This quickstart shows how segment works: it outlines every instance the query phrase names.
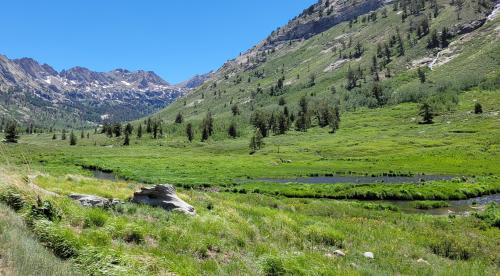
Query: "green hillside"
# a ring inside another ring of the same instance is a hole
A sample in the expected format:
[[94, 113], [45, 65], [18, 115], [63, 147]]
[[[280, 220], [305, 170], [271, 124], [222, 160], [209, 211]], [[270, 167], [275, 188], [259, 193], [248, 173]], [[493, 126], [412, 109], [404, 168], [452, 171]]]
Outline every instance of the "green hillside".
[[[498, 63], [499, 51], [497, 21], [487, 23], [480, 29], [468, 34], [450, 35], [447, 39], [449, 46], [445, 47], [444, 52], [451, 51], [449, 63], [435, 65], [432, 71], [426, 65], [442, 51], [440, 47], [428, 48], [429, 40], [435, 30], [439, 37], [444, 27], [450, 32], [456, 32], [466, 24], [485, 17], [490, 10], [474, 2], [466, 2], [457, 20], [456, 8], [447, 1], [437, 1], [437, 13], [430, 1], [423, 1], [426, 8], [410, 15], [402, 22], [402, 6], [394, 10], [394, 5], [389, 5], [369, 15], [361, 16], [351, 22], [344, 22], [323, 33], [303, 41], [291, 41], [270, 49], [257, 51], [257, 55], [264, 55], [266, 60], [254, 68], [241, 68], [248, 59], [244, 55], [231, 62], [218, 71], [216, 77], [195, 91], [171, 105], [156, 115], [170, 126], [179, 112], [183, 115], [186, 123], [191, 122], [198, 125], [209, 110], [214, 116], [216, 128], [214, 139], [224, 139], [230, 121], [236, 122], [242, 135], [253, 132], [247, 128], [252, 113], [260, 108], [277, 114], [284, 108], [278, 104], [282, 97], [290, 113], [297, 114], [299, 98], [307, 96], [312, 110], [322, 102], [339, 106], [342, 112], [353, 111], [361, 107], [373, 108], [407, 102], [430, 102], [437, 113], [455, 109], [458, 92], [479, 85], [488, 88], [498, 87]], [[346, 77], [350, 67], [356, 76], [359, 68], [362, 73], [354, 88], [348, 90]], [[428, 34], [417, 37], [417, 31], [425, 20], [429, 25]], [[184, 127], [169, 126], [169, 134], [184, 135]], [[425, 83], [421, 83], [417, 73], [419, 67], [427, 77]], [[231, 107], [238, 105], [241, 116], [232, 116]], [[271, 93], [271, 88], [277, 86], [280, 78], [283, 78], [283, 87]], [[357, 44], [362, 49], [360, 58], [356, 58]], [[404, 54], [400, 53], [398, 36], [401, 38]], [[489, 1], [479, 1], [487, 7], [493, 6]], [[385, 54], [384, 45], [388, 45], [389, 55]], [[380, 88], [375, 97], [374, 86]]]

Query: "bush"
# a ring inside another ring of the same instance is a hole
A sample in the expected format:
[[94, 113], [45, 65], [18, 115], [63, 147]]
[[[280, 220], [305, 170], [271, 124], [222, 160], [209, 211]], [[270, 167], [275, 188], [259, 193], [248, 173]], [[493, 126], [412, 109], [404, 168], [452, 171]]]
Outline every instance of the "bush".
[[307, 228], [305, 232], [306, 234], [306, 238], [312, 242], [326, 245], [330, 246], [334, 246], [342, 248], [344, 243], [344, 238], [343, 234], [333, 229], [327, 225], [312, 225]]
[[124, 238], [125, 241], [129, 243], [134, 243], [139, 244], [144, 242], [144, 234], [138, 229], [137, 228], [133, 228], [126, 231]]
[[479, 219], [485, 222], [490, 226], [500, 228], [500, 209], [499, 209], [497, 204], [496, 203], [492, 203], [488, 205], [484, 211], [480, 213], [476, 213], [475, 216]]
[[1, 194], [0, 195], [0, 201], [4, 203], [15, 211], [18, 211], [23, 208], [25, 203], [24, 200], [21, 195], [12, 190], [8, 190]]
[[62, 259], [68, 259], [77, 256], [78, 252], [77, 248], [76, 243], [72, 240], [71, 233], [64, 231], [53, 226], [53, 223], [46, 220], [39, 220], [34, 223], [33, 227], [33, 231], [39, 240], [48, 248], [52, 250], [55, 255]]
[[108, 218], [107, 214], [104, 210], [96, 208], [91, 208], [88, 212], [85, 218], [84, 223], [84, 227], [88, 228], [89, 227], [103, 227], [105, 224]]
[[30, 212], [28, 214], [28, 221], [39, 220], [58, 221], [60, 220], [62, 216], [62, 212], [50, 201], [43, 201], [39, 198], [38, 197], [36, 205], [32, 205], [31, 208]]
[[271, 276], [284, 275], [285, 275], [286, 271], [284, 267], [283, 263], [281, 259], [276, 257], [266, 257], [262, 263], [262, 269], [265, 275]]
[[434, 254], [454, 260], [467, 260], [472, 257], [472, 253], [470, 249], [467, 245], [467, 240], [460, 240], [457, 238], [448, 237], [444, 237], [432, 243], [430, 246], [431, 249]]

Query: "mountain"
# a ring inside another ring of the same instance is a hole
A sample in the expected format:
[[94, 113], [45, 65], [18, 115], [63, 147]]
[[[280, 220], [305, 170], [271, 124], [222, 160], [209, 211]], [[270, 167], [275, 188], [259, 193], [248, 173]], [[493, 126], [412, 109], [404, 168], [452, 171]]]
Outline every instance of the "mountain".
[[[155, 115], [167, 122], [173, 122], [178, 113], [182, 113], [185, 121], [200, 124], [204, 116], [209, 112], [214, 115], [215, 127], [223, 131], [219, 138], [227, 138], [226, 129], [231, 121], [237, 123], [243, 136], [252, 133], [250, 118], [257, 110], [269, 115], [282, 113], [285, 104], [290, 114], [299, 114], [299, 100], [304, 96], [309, 104], [313, 125], [318, 125], [317, 118], [313, 115], [317, 108], [325, 105], [338, 106], [342, 112], [350, 112], [362, 107], [375, 108], [406, 102], [431, 103], [436, 113], [449, 111], [456, 107], [458, 93], [475, 86], [494, 88], [499, 86], [498, 67], [500, 49], [496, 1], [490, 0], [470, 2], [466, 1], [430, 0], [379, 1], [375, 0], [320, 0], [284, 26], [279, 28], [255, 46], [223, 65], [201, 86]], [[238, 106], [240, 116], [233, 116], [232, 108]]]
[[193, 89], [197, 88], [203, 84], [213, 76], [215, 74], [212, 72], [211, 72], [204, 74], [200, 75], [196, 75], [193, 77], [187, 80], [176, 85], [176, 86], [189, 89]]
[[30, 58], [24, 58], [11, 60], [0, 54], [0, 115], [4, 117], [13, 117], [25, 122], [32, 122], [45, 125], [62, 124], [75, 125], [99, 123], [105, 119], [121, 121], [132, 120], [159, 110], [186, 93], [186, 89], [171, 85], [152, 71], [129, 71], [125, 69], [118, 69], [108, 72], [95, 72], [83, 67], [76, 67], [58, 72], [49, 65], [40, 63]]

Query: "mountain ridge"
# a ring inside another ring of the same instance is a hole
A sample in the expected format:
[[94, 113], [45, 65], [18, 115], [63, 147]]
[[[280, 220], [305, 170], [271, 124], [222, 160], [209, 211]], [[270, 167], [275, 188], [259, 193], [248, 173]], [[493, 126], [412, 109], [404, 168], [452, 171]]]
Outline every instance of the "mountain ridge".
[[[32, 58], [9, 59], [6, 55], [0, 55], [0, 107], [0, 116], [16, 118], [24, 122], [34, 122], [44, 124], [50, 124], [55, 118], [63, 116], [71, 117], [70, 121], [80, 124], [89, 124], [101, 123], [103, 117], [112, 120], [131, 120], [148, 114], [164, 107], [177, 98], [187, 93], [187, 89], [172, 85], [152, 71], [139, 70], [135, 71], [120, 68], [107, 72], [97, 72], [81, 66], [74, 67], [57, 72], [54, 68], [45, 63], [40, 63]], [[42, 120], [34, 115], [40, 112], [46, 115]], [[20, 106], [26, 106], [28, 110], [24, 110]]]

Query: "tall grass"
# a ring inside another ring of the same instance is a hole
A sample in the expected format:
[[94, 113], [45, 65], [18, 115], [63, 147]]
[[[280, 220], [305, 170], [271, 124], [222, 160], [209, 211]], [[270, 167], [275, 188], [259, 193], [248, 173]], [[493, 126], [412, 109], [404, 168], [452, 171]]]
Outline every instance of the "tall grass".
[[65, 262], [60, 260], [56, 257], [50, 251], [43, 247], [31, 233], [22, 220], [17, 214], [10, 210], [8, 206], [0, 203], [0, 252], [13, 274], [14, 275], [59, 275], [63, 276], [70, 275], [82, 275], [70, 262]]

